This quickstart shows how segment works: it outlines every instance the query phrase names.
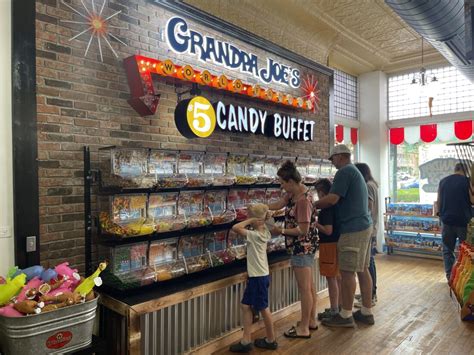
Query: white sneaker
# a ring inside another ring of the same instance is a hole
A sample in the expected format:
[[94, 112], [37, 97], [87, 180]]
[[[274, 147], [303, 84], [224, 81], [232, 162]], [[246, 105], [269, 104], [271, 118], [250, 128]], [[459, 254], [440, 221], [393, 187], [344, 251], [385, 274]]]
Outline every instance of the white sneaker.
[[[359, 300], [358, 301], [354, 302], [354, 307], [357, 308], [362, 308], [362, 301], [361, 299]], [[372, 307], [374, 307], [376, 305], [377, 301], [377, 296], [375, 295], [372, 299]]]

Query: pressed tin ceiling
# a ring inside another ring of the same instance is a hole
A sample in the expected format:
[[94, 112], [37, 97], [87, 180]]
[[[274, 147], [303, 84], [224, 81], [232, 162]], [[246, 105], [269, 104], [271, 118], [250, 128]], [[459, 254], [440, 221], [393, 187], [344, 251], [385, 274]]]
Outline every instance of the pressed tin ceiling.
[[[297, 0], [185, 0], [184, 2], [234, 25], [244, 29], [312, 60], [344, 71], [356, 75], [378, 70], [389, 73], [417, 69], [421, 66], [421, 37], [410, 27], [381, 0], [319, 0], [315, 1]], [[424, 48], [424, 65], [428, 67], [448, 63], [445, 58], [425, 41]]]

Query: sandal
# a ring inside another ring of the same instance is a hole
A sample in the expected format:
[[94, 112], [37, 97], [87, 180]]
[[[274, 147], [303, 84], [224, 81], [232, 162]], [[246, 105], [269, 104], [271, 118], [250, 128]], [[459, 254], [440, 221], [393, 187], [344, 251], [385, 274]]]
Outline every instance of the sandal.
[[290, 338], [300, 338], [307, 339], [311, 338], [311, 334], [309, 335], [299, 335], [295, 326], [292, 326], [290, 329], [284, 332], [284, 336]]
[[[309, 326], [309, 330], [311, 330], [315, 331], [319, 329], [317, 324], [316, 326], [312, 327], [313, 326]], [[298, 320], [297, 325], [298, 326], [300, 322]]]

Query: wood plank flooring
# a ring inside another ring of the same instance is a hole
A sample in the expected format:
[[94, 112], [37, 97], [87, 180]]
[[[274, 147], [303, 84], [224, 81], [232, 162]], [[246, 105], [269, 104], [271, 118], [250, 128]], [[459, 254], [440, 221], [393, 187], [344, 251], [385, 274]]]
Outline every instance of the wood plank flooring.
[[[296, 355], [304, 354], [474, 354], [474, 324], [460, 321], [459, 307], [456, 301], [450, 297], [449, 289], [445, 280], [442, 261], [391, 255], [378, 255], [376, 260], [378, 279], [378, 302], [374, 310], [376, 324], [372, 326], [359, 325], [354, 329], [328, 328], [320, 325], [319, 330], [312, 332], [312, 339], [288, 339], [283, 336], [283, 331], [287, 329], [299, 319], [299, 313], [294, 314], [275, 323], [279, 346], [278, 350], [271, 352], [267, 350], [254, 349], [251, 353], [286, 354]], [[328, 306], [328, 299], [319, 301], [318, 309], [323, 309]], [[217, 355], [231, 354], [226, 348], [213, 353]], [[252, 337], [264, 337], [264, 331], [257, 331]]]

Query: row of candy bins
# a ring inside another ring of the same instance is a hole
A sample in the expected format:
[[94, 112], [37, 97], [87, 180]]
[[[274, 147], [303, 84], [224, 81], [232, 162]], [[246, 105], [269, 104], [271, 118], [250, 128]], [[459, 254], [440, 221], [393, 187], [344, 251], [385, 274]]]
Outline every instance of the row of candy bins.
[[27, 315], [36, 315], [92, 300], [96, 298], [93, 291], [93, 287], [102, 285], [102, 281], [99, 275], [108, 265], [105, 263], [100, 263], [99, 267], [93, 274], [86, 278], [81, 278], [76, 270], [70, 267], [68, 262], [64, 262], [53, 268], [45, 269], [41, 266], [37, 265], [21, 270], [17, 267], [11, 268], [6, 278], [0, 277], [0, 316], [7, 317], [21, 317]]
[[428, 218], [409, 216], [394, 216], [389, 219], [388, 223], [389, 229], [399, 230], [414, 231], [420, 231], [422, 230], [428, 232], [440, 232], [441, 229], [440, 224], [438, 219]]
[[152, 220], [146, 218], [147, 194], [133, 194], [131, 195], [125, 195], [101, 196], [99, 200], [101, 211], [99, 217], [100, 226], [103, 233], [127, 237], [147, 235], [153, 233], [154, 229], [154, 225]]
[[227, 190], [219, 190], [217, 191], [207, 191], [204, 196], [204, 205], [209, 209], [212, 216], [212, 224], [217, 225], [229, 223], [236, 219], [236, 213], [235, 209], [233, 205], [227, 203]]
[[433, 216], [433, 205], [429, 204], [402, 203], [389, 203], [387, 206], [387, 213], [394, 214], [412, 216], [410, 215]]
[[[266, 191], [266, 204], [269, 204], [274, 203], [280, 200], [283, 196], [283, 191], [282, 189], [274, 188], [268, 188]], [[280, 217], [285, 215], [285, 208], [281, 208], [283, 209], [273, 211], [273, 217]]]
[[212, 224], [212, 215], [210, 209], [204, 205], [204, 191], [182, 191], [179, 196], [178, 203], [178, 208], [179, 214], [186, 216], [188, 227], [191, 228], [203, 227]]
[[458, 257], [452, 269], [449, 284], [461, 305], [465, 304], [468, 300], [472, 292], [474, 292], [474, 250], [472, 246], [464, 242], [460, 244]]
[[179, 238], [178, 257], [180, 258], [184, 258], [186, 266], [186, 269], [188, 274], [204, 270], [208, 268], [212, 267], [212, 263], [210, 253], [204, 249], [204, 235], [190, 235], [188, 236], [184, 236]]
[[[270, 253], [275, 251], [284, 250], [285, 250], [286, 247], [285, 242], [285, 238], [284, 236], [280, 234], [281, 235], [272, 235], [272, 238], [268, 241], [267, 246], [267, 252]], [[274, 225], [279, 228], [283, 228], [284, 226], [284, 222], [282, 221], [276, 221]]]
[[178, 214], [178, 193], [157, 193], [155, 194], [150, 194], [148, 202], [148, 218], [153, 220], [156, 233], [162, 233], [181, 230], [187, 227], [187, 220], [185, 214]]

